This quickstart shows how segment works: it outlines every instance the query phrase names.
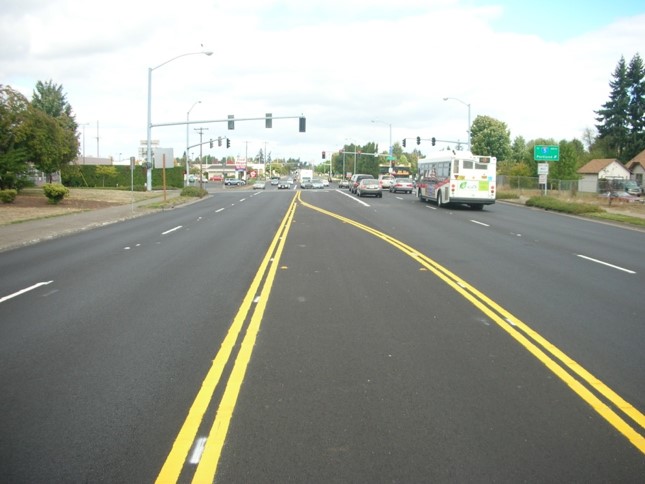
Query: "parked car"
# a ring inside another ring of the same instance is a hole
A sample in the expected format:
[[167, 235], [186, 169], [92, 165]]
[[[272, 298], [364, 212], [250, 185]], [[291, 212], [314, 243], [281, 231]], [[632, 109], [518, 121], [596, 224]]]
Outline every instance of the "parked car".
[[359, 183], [362, 179], [373, 179], [375, 178], [371, 175], [367, 174], [356, 174], [351, 176], [349, 188], [350, 192], [356, 194], [356, 190]]
[[228, 178], [226, 179], [225, 180], [225, 185], [234, 186], [242, 186], [246, 184], [246, 182], [244, 180], [235, 178]]
[[395, 180], [394, 176], [387, 174], [382, 174], [384, 175], [379, 175], [379, 181], [380, 185], [383, 190], [388, 189], [389, 189], [391, 185], [394, 181]]
[[373, 178], [362, 178], [358, 184], [356, 189], [356, 193], [358, 197], [362, 197], [368, 195], [370, 195], [381, 198], [382, 196], [382, 190], [379, 181]]
[[628, 194], [640, 197], [643, 193], [643, 189], [638, 185], [636, 181], [632, 180], [628, 180], [625, 184], [625, 190]]
[[600, 196], [610, 198], [609, 202], [614, 202], [614, 201], [618, 202], [631, 203], [637, 202], [641, 203], [645, 202], [644, 200], [637, 196], [629, 194], [628, 192], [622, 191], [614, 191], [610, 192], [606, 192]]
[[210, 181], [222, 181], [223, 177], [220, 175], [214, 175], [209, 178]]
[[311, 182], [312, 184], [312, 188], [315, 189], [322, 189], [324, 188], [324, 184], [321, 178], [313, 178]]
[[256, 181], [253, 186], [253, 189], [262, 189], [264, 190], [266, 186], [266, 182], [264, 181]]
[[392, 193], [403, 192], [408, 193], [412, 193], [414, 189], [414, 183], [412, 179], [408, 178], [396, 178], [390, 186], [388, 190]]

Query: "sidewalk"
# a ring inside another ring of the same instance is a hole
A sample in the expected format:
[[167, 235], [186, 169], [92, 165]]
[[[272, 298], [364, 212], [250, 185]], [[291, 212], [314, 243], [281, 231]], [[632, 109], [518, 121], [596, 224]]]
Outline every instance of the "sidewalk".
[[[148, 205], [162, 200], [162, 196], [159, 197], [145, 200], [132, 204], [127, 204], [47, 218], [0, 226], [0, 252], [71, 234], [77, 232], [87, 230], [160, 211], [159, 209], [149, 208]], [[169, 192], [166, 198], [173, 198], [179, 195], [179, 191], [175, 193]]]

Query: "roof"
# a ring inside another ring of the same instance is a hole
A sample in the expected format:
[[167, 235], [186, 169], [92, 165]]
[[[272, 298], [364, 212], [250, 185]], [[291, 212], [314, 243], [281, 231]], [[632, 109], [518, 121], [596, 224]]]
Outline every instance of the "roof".
[[635, 167], [639, 165], [645, 170], [645, 150], [644, 150], [639, 153], [633, 158], [629, 161], [627, 162], [626, 167], [631, 173]]
[[586, 164], [577, 170], [577, 173], [584, 174], [597, 174], [605, 168], [614, 162], [618, 162], [622, 165], [617, 159], [613, 158], [607, 159], [595, 159], [591, 160]]

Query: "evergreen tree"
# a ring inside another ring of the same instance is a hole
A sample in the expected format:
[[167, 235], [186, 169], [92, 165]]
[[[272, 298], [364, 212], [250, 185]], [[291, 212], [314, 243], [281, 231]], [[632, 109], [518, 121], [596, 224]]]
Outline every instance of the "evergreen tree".
[[[615, 157], [623, 161], [628, 160], [630, 140], [630, 130], [634, 124], [630, 114], [632, 83], [630, 79], [624, 57], [621, 56], [610, 83], [610, 98], [597, 113], [596, 119], [599, 123], [596, 127], [599, 133], [597, 138], [607, 149], [606, 157]], [[642, 76], [642, 62], [641, 64], [641, 78]]]
[[630, 62], [627, 72], [627, 76], [630, 88], [629, 89], [630, 100], [628, 107], [628, 112], [630, 123], [630, 131], [625, 156], [625, 161], [629, 160], [645, 149], [645, 69], [642, 58], [637, 53]]

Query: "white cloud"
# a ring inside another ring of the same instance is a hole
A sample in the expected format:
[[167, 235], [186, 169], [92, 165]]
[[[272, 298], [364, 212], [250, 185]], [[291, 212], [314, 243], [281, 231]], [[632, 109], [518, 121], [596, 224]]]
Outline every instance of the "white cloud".
[[[389, 142], [388, 124], [392, 125], [393, 141], [416, 136], [466, 140], [467, 108], [456, 101], [443, 102], [443, 96], [455, 97], [471, 104], [472, 118], [487, 114], [507, 123], [513, 137], [571, 139], [596, 122], [594, 112], [607, 100], [610, 76], [622, 54], [628, 61], [645, 43], [645, 15], [629, 17], [562, 42], [550, 42], [533, 35], [494, 31], [492, 24], [502, 13], [501, 7], [469, 7], [467, 2], [451, 1], [347, 2], [253, 1], [125, 2], [34, 1], [10, 2], [0, 14], [0, 83], [14, 86], [29, 97], [37, 81], [50, 79], [63, 86], [80, 122], [92, 123], [86, 128], [87, 154], [95, 154], [96, 123], [99, 123], [100, 156], [134, 155], [146, 134], [147, 70], [186, 52], [213, 50], [213, 56], [186, 56], [152, 71], [152, 123], [181, 122], [195, 101], [203, 101], [192, 109], [191, 120], [259, 117], [270, 111], [275, 116], [307, 115], [307, 134], [297, 133], [297, 119], [275, 120], [273, 130], [265, 130], [263, 121], [237, 122], [235, 132], [227, 132], [224, 124], [208, 124], [208, 136], [230, 135], [232, 150], [213, 149], [214, 156], [242, 154], [254, 154], [267, 143], [272, 154], [318, 161], [321, 151], [339, 149], [348, 137], [361, 145], [374, 140], [385, 150]], [[185, 126], [155, 128], [152, 135], [180, 155], [185, 148]]]

